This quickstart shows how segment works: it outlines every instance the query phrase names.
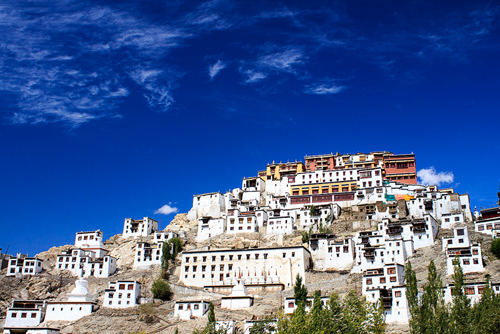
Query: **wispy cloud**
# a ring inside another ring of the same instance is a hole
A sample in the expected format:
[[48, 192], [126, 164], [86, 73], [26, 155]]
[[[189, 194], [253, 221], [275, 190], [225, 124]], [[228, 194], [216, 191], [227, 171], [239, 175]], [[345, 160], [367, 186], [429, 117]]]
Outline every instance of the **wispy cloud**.
[[164, 205], [153, 213], [155, 214], [159, 214], [168, 215], [179, 212], [179, 210], [177, 207], [173, 207], [172, 204], [172, 202], [168, 202], [170, 203]]
[[210, 78], [211, 80], [223, 69], [227, 67], [227, 63], [224, 62], [220, 60], [216, 60], [218, 61], [212, 65], [210, 65], [208, 69]]
[[[75, 1], [68, 0], [58, 3], [39, 1], [33, 6], [19, 2], [6, 2], [0, 8], [0, 40], [0, 96], [3, 100], [14, 101], [7, 105], [7, 109], [12, 110], [11, 123], [30, 123], [61, 122], [75, 127], [94, 119], [118, 116], [115, 109], [130, 94], [124, 78], [130, 76], [153, 108], [164, 111], [173, 103], [172, 90], [178, 77], [174, 72], [164, 71], [158, 62], [173, 48], [178, 46], [193, 35], [182, 27], [161, 26], [152, 24], [135, 16], [130, 12], [104, 7], [84, 7]], [[141, 64], [148, 64], [147, 69]]]
[[417, 172], [417, 175], [421, 183], [425, 185], [434, 185], [439, 186], [442, 184], [448, 184], [454, 182], [454, 174], [451, 172], [437, 172], [434, 166], [429, 168], [422, 169]]
[[328, 82], [324, 83], [319, 83], [311, 85], [307, 85], [305, 86], [304, 93], [308, 94], [325, 95], [332, 94], [336, 94], [340, 92], [344, 89], [345, 89], [345, 86], [338, 85], [334, 82]]
[[296, 73], [294, 66], [301, 64], [303, 64], [306, 57], [303, 53], [303, 51], [297, 48], [292, 48], [281, 52], [273, 53], [262, 56], [258, 59], [257, 64], [258, 66], [275, 70], [280, 71], [291, 73]]
[[260, 81], [266, 78], [267, 76], [267, 74], [262, 72], [256, 71], [249, 69], [247, 70], [240, 71], [246, 75], [245, 83], [255, 83]]

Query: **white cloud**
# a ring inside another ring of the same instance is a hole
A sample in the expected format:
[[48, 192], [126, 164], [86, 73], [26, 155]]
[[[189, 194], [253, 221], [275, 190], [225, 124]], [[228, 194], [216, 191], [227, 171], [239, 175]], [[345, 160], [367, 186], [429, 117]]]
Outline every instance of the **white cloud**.
[[261, 57], [258, 61], [258, 65], [263, 67], [267, 67], [276, 70], [291, 73], [295, 73], [294, 65], [303, 64], [305, 58], [301, 50], [294, 48], [285, 51], [266, 55]]
[[454, 174], [451, 172], [441, 172], [437, 173], [434, 166], [429, 168], [422, 169], [417, 172], [417, 175], [421, 183], [425, 185], [434, 185], [439, 186], [442, 184], [448, 184], [454, 182]]
[[227, 67], [227, 64], [224, 62], [220, 60], [217, 60], [217, 62], [209, 67], [209, 75], [211, 79], [211, 80], [223, 69]]
[[346, 86], [341, 86], [334, 84], [336, 83], [331, 83], [329, 84], [318, 84], [310, 86], [306, 86], [304, 93], [310, 94], [323, 95], [332, 94], [336, 94], [342, 91], [345, 87]]
[[169, 204], [164, 205], [153, 213], [158, 214], [168, 215], [170, 214], [179, 212], [178, 208], [170, 206], [172, 205], [172, 202], [169, 202]]
[[254, 83], [262, 80], [266, 78], [267, 76], [267, 74], [265, 73], [252, 70], [246, 70], [242, 72], [247, 76], [247, 79], [244, 81], [247, 83]]

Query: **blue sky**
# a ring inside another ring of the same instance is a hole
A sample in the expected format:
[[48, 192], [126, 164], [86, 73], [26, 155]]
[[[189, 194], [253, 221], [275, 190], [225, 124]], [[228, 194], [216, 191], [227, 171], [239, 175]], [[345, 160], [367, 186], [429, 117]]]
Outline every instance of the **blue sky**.
[[453, 186], [459, 193], [470, 193], [472, 206], [493, 206], [500, 179], [498, 139], [500, 80], [500, 6], [494, 1], [216, 1], [5, 1], [0, 4], [0, 145], [1, 163], [0, 211], [2, 215], [1, 248], [32, 255], [53, 246], [73, 243], [75, 231], [102, 229], [107, 237], [121, 232], [124, 218], [150, 216], [168, 224], [175, 214], [161, 214], [156, 210], [188, 212], [194, 194], [239, 188], [243, 176], [253, 176], [272, 161], [295, 161], [312, 154], [368, 152], [378, 150], [416, 154], [417, 170], [431, 169], [420, 174], [426, 182], [438, 181], [442, 187]]

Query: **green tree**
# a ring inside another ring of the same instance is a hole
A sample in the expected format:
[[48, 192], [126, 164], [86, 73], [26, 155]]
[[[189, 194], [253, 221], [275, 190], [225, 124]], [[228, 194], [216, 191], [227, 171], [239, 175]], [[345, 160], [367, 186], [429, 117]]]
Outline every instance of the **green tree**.
[[166, 280], [160, 278], [153, 282], [151, 289], [151, 292], [154, 298], [160, 299], [163, 300], [168, 300], [170, 299], [172, 295], [171, 288], [169, 284]]
[[470, 325], [470, 319], [471, 311], [470, 300], [466, 295], [464, 289], [464, 278], [463, 271], [460, 265], [460, 260], [457, 255], [454, 261], [454, 272], [453, 277], [454, 281], [453, 296], [453, 305], [451, 309], [450, 318], [450, 325], [452, 333], [463, 334], [470, 333], [471, 330]]
[[166, 242], [173, 245], [173, 251], [171, 255], [170, 260], [174, 260], [177, 256], [183, 249], [183, 242], [179, 237], [175, 237], [170, 239]]
[[416, 274], [412, 267], [411, 262], [407, 261], [405, 268], [406, 294], [409, 310], [411, 317], [409, 321], [409, 325], [411, 333], [419, 333], [421, 320], [420, 307], [418, 297], [418, 290], [417, 285]]
[[496, 257], [500, 259], [500, 238], [495, 238], [491, 243], [490, 250], [492, 254], [496, 256]]
[[301, 232], [302, 238], [302, 243], [309, 243], [310, 235], [307, 231], [303, 231]]
[[314, 205], [311, 205], [309, 213], [311, 217], [314, 216], [316, 216], [316, 209]]
[[421, 315], [421, 329], [422, 333], [448, 333], [448, 311], [444, 305], [443, 292], [443, 288], [441, 278], [437, 271], [433, 260], [431, 260], [428, 267], [427, 285], [424, 287], [422, 297], [422, 304], [420, 309]]
[[256, 334], [267, 333], [272, 334], [270, 333], [275, 333], [277, 330], [275, 322], [275, 319], [272, 318], [272, 316], [267, 316], [266, 318], [260, 321], [254, 323], [249, 332], [249, 334]]
[[306, 287], [302, 282], [302, 277], [298, 274], [297, 274], [295, 283], [294, 288], [294, 294], [295, 302], [297, 305], [301, 303], [305, 306], [306, 301], [308, 292]]
[[171, 249], [170, 245], [167, 241], [167, 243], [163, 243], [162, 248], [161, 267], [161, 277], [165, 279], [168, 279], [168, 274], [169, 264]]

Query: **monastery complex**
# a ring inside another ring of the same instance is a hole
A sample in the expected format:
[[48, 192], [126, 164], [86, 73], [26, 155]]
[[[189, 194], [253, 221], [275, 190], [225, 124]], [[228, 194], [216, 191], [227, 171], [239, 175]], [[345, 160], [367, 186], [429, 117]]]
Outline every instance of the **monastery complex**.
[[[207, 315], [208, 301], [202, 297], [207, 293], [222, 295], [220, 307], [227, 309], [246, 309], [252, 307], [255, 298], [263, 295], [292, 289], [297, 276], [306, 278], [308, 272], [360, 274], [360, 290], [369, 302], [383, 302], [387, 323], [408, 324], [409, 314], [406, 295], [404, 266], [407, 261], [424, 249], [437, 245], [446, 257], [446, 275], [452, 275], [457, 260], [465, 274], [481, 274], [485, 269], [481, 243], [471, 238], [469, 228], [487, 238], [500, 237], [500, 208], [471, 211], [469, 195], [456, 193], [452, 188], [440, 189], [434, 185], [418, 185], [415, 154], [396, 154], [385, 152], [304, 156], [304, 162], [271, 163], [252, 177], [242, 178], [241, 186], [225, 193], [217, 192], [193, 195], [191, 208], [187, 214], [188, 221], [197, 221], [196, 235], [188, 235], [183, 231], [159, 230], [159, 222], [148, 217], [136, 220], [131, 218], [124, 219], [122, 239], [134, 240], [132, 270], [148, 270], [161, 267], [163, 245], [173, 238], [180, 238], [190, 245], [178, 257], [178, 262], [171, 272], [178, 280], [179, 285], [199, 291], [200, 295], [190, 299], [175, 298], [173, 317], [186, 321]], [[102, 230], [76, 233], [74, 246], [58, 255], [54, 270], [78, 277], [74, 291], [66, 301], [14, 301], [7, 311], [4, 334], [17, 332], [15, 328], [26, 328], [29, 333], [59, 333], [57, 329], [40, 327], [44, 320], [78, 319], [94, 312], [98, 307], [120, 309], [133, 307], [145, 301], [140, 292], [151, 288], [133, 280], [117, 280], [110, 282], [101, 303], [87, 291], [87, 277], [102, 279], [113, 277], [119, 271], [118, 260], [105, 247]], [[45, 269], [41, 258], [20, 256], [8, 259], [6, 275], [19, 278], [25, 275], [37, 275]], [[240, 244], [227, 244], [225, 248], [213, 247], [213, 241], [223, 236], [249, 236], [260, 237], [274, 235], [280, 242], [271, 246], [244, 247]], [[485, 282], [467, 284], [467, 294], [474, 303], [479, 299]], [[286, 297], [281, 301], [285, 314], [291, 314], [296, 306], [294, 298]], [[299, 235], [303, 239], [295, 245], [285, 245], [282, 241]], [[445, 287], [444, 298], [451, 302], [451, 285]], [[490, 284], [495, 293], [500, 293], [500, 281]], [[220, 325], [234, 328], [234, 320]], [[245, 325], [247, 331], [255, 322], [249, 320]], [[321, 302], [327, 303], [326, 295]]]

